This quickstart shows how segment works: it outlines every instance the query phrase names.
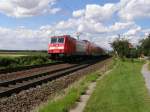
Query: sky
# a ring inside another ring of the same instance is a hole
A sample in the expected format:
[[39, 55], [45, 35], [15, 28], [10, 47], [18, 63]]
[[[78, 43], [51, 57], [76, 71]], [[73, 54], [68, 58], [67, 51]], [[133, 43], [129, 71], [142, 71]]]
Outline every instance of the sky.
[[106, 49], [111, 49], [110, 44], [112, 42], [118, 37], [118, 33], [123, 38], [128, 39], [132, 44], [137, 45], [138, 41], [146, 37], [150, 32], [150, 0], [0, 0], [0, 49], [17, 50], [46, 50], [48, 45], [49, 36], [57, 35], [61, 35], [68, 34], [76, 38], [77, 34], [80, 34], [80, 39], [85, 39], [95, 43], [100, 46]]

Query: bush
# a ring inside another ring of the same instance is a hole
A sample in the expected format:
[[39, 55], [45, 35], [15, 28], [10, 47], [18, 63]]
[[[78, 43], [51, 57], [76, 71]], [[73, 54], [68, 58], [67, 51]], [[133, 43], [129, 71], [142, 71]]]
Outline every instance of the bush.
[[8, 58], [10, 57], [4, 58], [5, 57], [1, 58], [0, 59], [0, 66], [3, 67], [13, 67], [22, 66], [33, 65], [37, 65], [49, 63], [52, 61], [48, 59], [48, 56], [25, 56], [23, 57], [18, 57]]
[[111, 43], [111, 45], [113, 49], [117, 54], [120, 58], [122, 58], [127, 57], [130, 50], [129, 44], [130, 46], [130, 44], [128, 40], [117, 38], [116, 40]]
[[0, 58], [0, 65], [3, 66], [7, 66], [13, 64], [11, 63], [16, 63], [15, 59], [11, 58]]

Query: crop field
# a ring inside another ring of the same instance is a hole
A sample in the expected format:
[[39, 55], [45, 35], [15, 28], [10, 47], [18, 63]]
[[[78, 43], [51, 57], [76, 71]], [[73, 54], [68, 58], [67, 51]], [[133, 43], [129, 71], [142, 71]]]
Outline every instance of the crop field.
[[3, 57], [15, 57], [28, 56], [32, 56], [43, 55], [41, 56], [45, 55], [43, 56], [47, 55], [47, 52], [45, 51], [0, 51], [0, 58]]
[[24, 66], [35, 65], [44, 64], [51, 63], [51, 60], [48, 59], [48, 56], [46, 51], [0, 51], [0, 69], [9, 68], [14, 68], [20, 66]]
[[17, 57], [28, 56], [24, 54], [17, 54], [5, 53], [7, 54], [3, 53], [0, 53], [0, 57]]

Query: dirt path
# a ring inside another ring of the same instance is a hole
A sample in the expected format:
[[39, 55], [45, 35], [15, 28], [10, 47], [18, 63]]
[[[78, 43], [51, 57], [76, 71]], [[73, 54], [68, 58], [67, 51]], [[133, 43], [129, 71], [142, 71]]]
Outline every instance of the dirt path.
[[[75, 107], [70, 110], [69, 112], [83, 112], [86, 105], [89, 99], [94, 91], [96, 86], [96, 82], [92, 82], [88, 87], [88, 88], [85, 93], [86, 94], [84, 94], [80, 96], [80, 100], [78, 103], [77, 101]], [[102, 80], [104, 76], [108, 74], [111, 70], [106, 71], [102, 76], [101, 76], [96, 80]]]
[[85, 108], [86, 104], [92, 93], [93, 92], [96, 85], [96, 82], [94, 82], [90, 84], [87, 91], [86, 90], [86, 94], [81, 96], [80, 99], [80, 101], [79, 102], [75, 102], [77, 103], [76, 107], [71, 109], [69, 112], [83, 112], [84, 108]]
[[148, 69], [148, 62], [145, 64], [144, 64], [142, 69], [141, 72], [143, 75], [145, 79], [145, 82], [149, 92], [150, 94], [150, 71]]

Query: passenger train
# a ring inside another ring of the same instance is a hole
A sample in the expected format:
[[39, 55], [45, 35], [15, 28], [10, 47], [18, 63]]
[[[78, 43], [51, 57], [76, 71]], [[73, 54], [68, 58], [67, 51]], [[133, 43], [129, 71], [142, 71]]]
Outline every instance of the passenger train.
[[63, 35], [61, 36], [55, 36], [49, 37], [50, 41], [49, 40], [48, 50], [48, 54], [49, 54], [51, 59], [56, 59], [56, 60], [61, 58], [66, 59], [64, 58], [71, 59], [80, 58], [93, 57], [100, 56], [105, 54], [105, 51], [100, 47], [95, 44], [90, 42], [87, 40], [79, 40], [74, 38], [69, 35]]

